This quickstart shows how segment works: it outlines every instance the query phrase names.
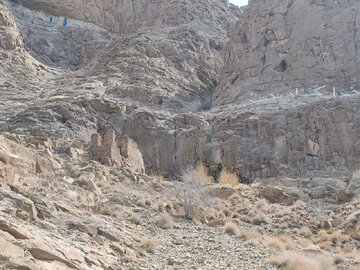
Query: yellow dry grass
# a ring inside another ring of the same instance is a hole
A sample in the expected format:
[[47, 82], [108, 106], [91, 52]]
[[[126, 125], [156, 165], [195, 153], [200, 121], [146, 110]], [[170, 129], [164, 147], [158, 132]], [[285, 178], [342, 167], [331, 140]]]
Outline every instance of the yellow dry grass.
[[219, 179], [219, 183], [222, 185], [229, 185], [233, 187], [237, 186], [239, 183], [239, 179], [237, 175], [225, 169], [221, 171]]

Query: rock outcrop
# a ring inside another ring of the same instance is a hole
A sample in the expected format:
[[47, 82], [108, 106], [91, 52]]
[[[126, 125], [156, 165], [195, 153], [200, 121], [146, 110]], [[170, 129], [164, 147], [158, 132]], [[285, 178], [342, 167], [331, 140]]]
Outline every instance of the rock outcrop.
[[[355, 90], [356, 70], [356, 52], [341, 46], [340, 40], [346, 40], [347, 46], [355, 47], [356, 36], [353, 30], [356, 19], [351, 16], [359, 5], [354, 0], [342, 3], [330, 1], [321, 2], [313, 1], [254, 1], [244, 10], [225, 50], [225, 63], [223, 59], [224, 50], [231, 28], [240, 12], [224, 1], [193, 2], [184, 1], [177, 5], [173, 2], [154, 1], [145, 7], [141, 1], [125, 2], [118, 6], [131, 5], [130, 11], [119, 11], [119, 17], [104, 15], [102, 5], [83, 5], [78, 15], [68, 8], [83, 2], [51, 2], [33, 1], [20, 1], [32, 10], [16, 4], [9, 5], [25, 38], [25, 45], [35, 57], [60, 69], [72, 68], [63, 73], [53, 68], [54, 78], [45, 77], [31, 93], [33, 102], [19, 103], [17, 112], [2, 116], [7, 121], [0, 129], [22, 134], [45, 135], [60, 137], [81, 138], [86, 141], [96, 132], [103, 134], [111, 127], [118, 134], [125, 134], [137, 142], [147, 172], [174, 175], [186, 167], [204, 163], [215, 177], [225, 168], [237, 173], [243, 182], [250, 182], [257, 178], [280, 176], [297, 176], [350, 177], [359, 167], [358, 135], [360, 127], [358, 120], [358, 95], [346, 96]], [[61, 24], [51, 28], [47, 21], [50, 15], [69, 16], [70, 24], [64, 28]], [[148, 11], [158, 9], [162, 4], [165, 8], [158, 24]], [[302, 14], [309, 17], [312, 27], [302, 25], [297, 18]], [[128, 14], [136, 23], [130, 27], [130, 21], [120, 25], [123, 14]], [[57, 47], [61, 40], [67, 40], [61, 52]], [[343, 65], [346, 79], [338, 69]], [[72, 47], [70, 43], [83, 44], [82, 49], [78, 46]], [[32, 16], [38, 18], [36, 25], [31, 21]], [[41, 39], [46, 47], [36, 46]], [[89, 18], [84, 18], [85, 10], [89, 10]], [[34, 9], [48, 12], [47, 14], [35, 12]], [[335, 20], [326, 21], [333, 13]], [[138, 12], [143, 12], [144, 16], [139, 20]], [[333, 97], [332, 86], [338, 95]], [[277, 68], [283, 59], [282, 68]], [[28, 16], [20, 16], [24, 11]], [[349, 87], [342, 92], [341, 87]]]
[[103, 163], [110, 166], [114, 165], [119, 166], [119, 165], [123, 166], [127, 162], [129, 167], [136, 173], [145, 173], [145, 169], [144, 165], [143, 156], [139, 150], [136, 142], [126, 136], [116, 136], [115, 131], [110, 129], [106, 131], [102, 139], [100, 134], [95, 133], [91, 137], [90, 153], [94, 158], [99, 160]]
[[305, 90], [309, 88], [326, 86], [321, 90], [331, 92], [334, 86], [339, 92], [359, 88], [359, 53], [358, 49], [360, 21], [358, 18], [360, 3], [355, 0], [346, 1], [300, 0], [283, 0], [271, 1], [251, 0], [235, 28], [226, 53], [226, 63], [221, 82], [215, 92], [213, 99], [215, 105], [254, 100], [268, 96], [278, 94], [283, 96], [291, 93], [295, 93], [295, 89]]

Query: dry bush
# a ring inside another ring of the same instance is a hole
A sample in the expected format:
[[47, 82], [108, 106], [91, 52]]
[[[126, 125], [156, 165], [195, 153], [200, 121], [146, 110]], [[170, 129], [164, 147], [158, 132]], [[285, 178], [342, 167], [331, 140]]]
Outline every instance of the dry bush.
[[173, 228], [174, 224], [173, 220], [171, 216], [168, 214], [166, 213], [161, 215], [159, 220], [158, 222], [158, 226], [163, 229], [169, 229]]
[[236, 223], [232, 222], [227, 222], [224, 226], [225, 232], [231, 235], [239, 235], [240, 231], [238, 225]]
[[257, 239], [258, 237], [258, 233], [253, 231], [248, 230], [244, 228], [239, 228], [239, 232], [238, 236], [242, 239], [244, 240]]
[[146, 252], [150, 253], [154, 253], [154, 248], [155, 250], [156, 243], [155, 239], [151, 238], [146, 238], [141, 240], [141, 246]]
[[335, 245], [336, 246], [341, 241], [346, 238], [342, 233], [341, 231], [337, 230], [332, 231], [320, 230], [320, 231], [317, 237], [316, 235], [315, 241], [320, 247], [321, 249], [331, 251]]
[[342, 234], [341, 231], [337, 230], [333, 230], [335, 231], [330, 231], [329, 234], [329, 239], [331, 243], [335, 245], [340, 242], [341, 238], [342, 238]]
[[326, 230], [320, 230], [319, 234], [317, 235], [315, 239], [316, 241], [316, 243], [320, 243], [324, 242], [329, 241], [329, 236]]
[[165, 180], [165, 176], [160, 174], [157, 174], [153, 175], [153, 178], [158, 182], [164, 182]]
[[282, 269], [291, 270], [336, 270], [336, 267], [334, 265], [334, 259], [320, 254], [307, 254], [301, 253], [294, 251], [285, 251], [283, 254], [275, 257], [272, 257], [269, 261], [271, 264]]
[[63, 170], [66, 176], [73, 178], [77, 178], [80, 174], [80, 173], [73, 165], [68, 162], [65, 162], [62, 167]]
[[258, 201], [255, 204], [256, 209], [257, 209], [261, 211], [266, 211], [268, 208], [269, 207], [268, 202], [264, 199], [262, 199]]
[[202, 179], [203, 182], [208, 183], [208, 184], [214, 182], [213, 177], [212, 177], [208, 175], [206, 167], [202, 164], [199, 164], [194, 171], [198, 178]]
[[305, 237], [306, 238], [310, 238], [312, 236], [312, 232], [310, 228], [306, 226], [305, 226], [301, 228], [299, 232], [301, 236]]
[[276, 237], [265, 237], [263, 241], [263, 244], [269, 248], [271, 252], [271, 253], [275, 254], [281, 252], [285, 250], [289, 250], [294, 248], [294, 240], [290, 237], [287, 235], [281, 234], [283, 235], [279, 235]]
[[285, 246], [284, 243], [277, 238], [271, 237], [267, 237], [262, 241], [265, 246], [269, 248], [269, 249], [272, 254], [276, 254], [285, 250]]
[[135, 204], [138, 206], [142, 207], [146, 207], [145, 199], [144, 198], [141, 198], [137, 199], [137, 200]]
[[[178, 199], [182, 204], [185, 216], [187, 219], [192, 220], [194, 216], [195, 209], [201, 206], [210, 204], [211, 200], [208, 195], [206, 191], [206, 187], [209, 182], [209, 178], [205, 176], [204, 177], [199, 174], [199, 167], [194, 170], [185, 170], [182, 175], [181, 180], [183, 180], [174, 187], [176, 188], [172, 190], [170, 196]], [[202, 169], [200, 171], [202, 174]]]
[[229, 185], [233, 187], [237, 186], [239, 183], [239, 179], [237, 175], [225, 169], [221, 171], [219, 178], [219, 183], [222, 185]]
[[141, 224], [141, 220], [140, 216], [136, 215], [135, 213], [131, 213], [130, 216], [130, 222], [136, 225], [140, 225]]
[[262, 212], [256, 211], [251, 219], [251, 223], [255, 225], [259, 225], [268, 223], [268, 221], [266, 215]]

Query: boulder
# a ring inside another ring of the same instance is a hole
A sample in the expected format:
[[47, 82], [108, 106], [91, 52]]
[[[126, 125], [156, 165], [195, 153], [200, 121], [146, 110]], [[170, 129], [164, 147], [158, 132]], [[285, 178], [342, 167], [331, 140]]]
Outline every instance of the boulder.
[[266, 198], [269, 202], [274, 203], [288, 205], [292, 205], [298, 198], [299, 197], [295, 194], [289, 194], [287, 193], [283, 190], [279, 188], [269, 186], [263, 187], [259, 188], [259, 196]]

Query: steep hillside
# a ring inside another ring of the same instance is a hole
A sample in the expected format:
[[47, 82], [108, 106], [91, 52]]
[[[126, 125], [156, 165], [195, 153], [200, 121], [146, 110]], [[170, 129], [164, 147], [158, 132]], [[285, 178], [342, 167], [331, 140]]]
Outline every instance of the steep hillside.
[[329, 95], [335, 86], [339, 91], [350, 91], [359, 87], [359, 53], [358, 49], [360, 20], [358, 18], [360, 4], [357, 0], [343, 1], [331, 1], [289, 0], [267, 1], [253, 0], [239, 20], [227, 49], [226, 58], [226, 63], [221, 82], [214, 95], [214, 104], [218, 105], [226, 103], [241, 102], [249, 100], [254, 100], [274, 94], [287, 95], [295, 92], [296, 88], [303, 91], [317, 87], [324, 86], [321, 91], [326, 91]]
[[[95, 131], [102, 133], [109, 127], [136, 140], [144, 156], [147, 172], [176, 175], [184, 168], [203, 162], [215, 177], [225, 168], [235, 171], [244, 182], [254, 181], [258, 177], [289, 176], [321, 176], [350, 177], [358, 168], [358, 137], [360, 126], [356, 116], [359, 110], [355, 88], [355, 52], [339, 45], [345, 38], [347, 46], [355, 47], [354, 32], [350, 26], [355, 21], [350, 15], [357, 6], [357, 2], [335, 3], [326, 0], [324, 4], [292, 1], [251, 2], [243, 12], [233, 32], [230, 31], [241, 12], [225, 1], [187, 2], [170, 2], [154, 1], [145, 6], [141, 1], [123, 2], [117, 6], [120, 10], [99, 5], [81, 5], [79, 14], [73, 14], [70, 6], [77, 7], [81, 2], [57, 2], [21, 1], [29, 9], [12, 2], [8, 3], [24, 36], [26, 49], [35, 57], [55, 69], [55, 79], [46, 80], [46, 88], [32, 90], [31, 94], [42, 92], [32, 105], [22, 106], [22, 110], [11, 115], [1, 129], [13, 132], [71, 137], [87, 139]], [[309, 54], [320, 43], [319, 54], [332, 55], [332, 59]], [[310, 18], [312, 28], [299, 23], [301, 14]], [[105, 23], [105, 11], [119, 15], [115, 19]], [[280, 71], [275, 68], [285, 58], [287, 70]], [[161, 11], [161, 22], [155, 25], [153, 14]], [[341, 66], [350, 79], [343, 80], [338, 70]], [[64, 28], [62, 23], [64, 15], [69, 16], [69, 24]], [[125, 25], [120, 23], [124, 14], [131, 17]], [[332, 13], [338, 19], [326, 22]], [[332, 75], [319, 75], [323, 71], [329, 71]], [[113, 29], [120, 24], [125, 30]], [[269, 63], [263, 65], [261, 55]], [[51, 14], [55, 23], [48, 23]], [[342, 55], [354, 60], [344, 61]], [[333, 85], [338, 96], [333, 96]]]
[[0, 0], [0, 269], [42, 270], [219, 269], [248, 270], [358, 270], [360, 265], [360, 95], [358, 91], [357, 37], [359, 1], [307, 0], [251, 0], [246, 8], [237, 8], [225, 0], [11, 0]]

